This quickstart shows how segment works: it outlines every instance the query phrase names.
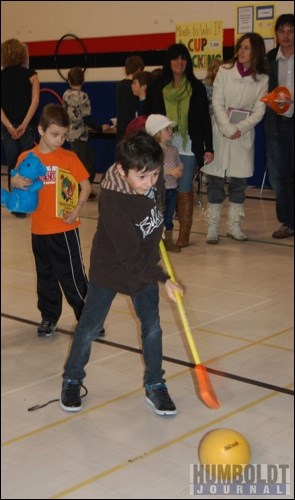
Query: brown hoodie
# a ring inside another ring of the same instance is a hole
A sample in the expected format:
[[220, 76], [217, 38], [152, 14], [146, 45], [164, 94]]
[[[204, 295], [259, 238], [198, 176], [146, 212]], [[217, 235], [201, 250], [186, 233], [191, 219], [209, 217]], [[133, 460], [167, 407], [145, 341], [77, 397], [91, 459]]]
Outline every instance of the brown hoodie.
[[99, 216], [97, 230], [94, 236], [90, 260], [90, 281], [120, 293], [131, 295], [141, 290], [145, 285], [158, 282], [165, 282], [169, 277], [158, 264], [160, 259], [159, 246], [163, 230], [163, 213], [156, 202], [159, 197], [159, 190], [154, 190], [156, 200], [145, 195], [138, 194], [133, 190], [125, 179], [121, 178], [115, 164], [107, 172], [102, 182], [99, 203]]

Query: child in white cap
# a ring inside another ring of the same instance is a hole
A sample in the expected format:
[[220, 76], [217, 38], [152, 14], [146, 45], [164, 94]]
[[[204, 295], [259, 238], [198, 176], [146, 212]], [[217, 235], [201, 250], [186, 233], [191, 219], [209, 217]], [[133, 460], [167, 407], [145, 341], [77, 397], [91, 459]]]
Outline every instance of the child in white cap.
[[182, 249], [173, 243], [172, 235], [173, 231], [173, 218], [176, 208], [178, 185], [178, 178], [181, 177], [183, 169], [179, 154], [178, 149], [170, 144], [173, 133], [172, 127], [176, 124], [165, 116], [160, 114], [151, 114], [147, 119], [145, 124], [146, 132], [155, 138], [155, 139], [161, 146], [164, 152], [164, 169], [165, 191], [165, 208], [164, 215], [165, 237], [165, 241], [164, 241], [167, 251], [178, 252]]

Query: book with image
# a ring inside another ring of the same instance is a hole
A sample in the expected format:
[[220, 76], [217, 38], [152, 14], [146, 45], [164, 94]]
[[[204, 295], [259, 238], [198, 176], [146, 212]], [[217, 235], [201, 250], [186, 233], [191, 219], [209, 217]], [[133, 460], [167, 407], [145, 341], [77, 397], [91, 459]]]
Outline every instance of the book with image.
[[63, 218], [66, 213], [71, 212], [76, 208], [78, 202], [79, 192], [79, 184], [72, 174], [68, 171], [60, 168], [57, 169], [56, 188], [56, 217]]
[[228, 108], [229, 121], [234, 124], [239, 122], [245, 119], [252, 114], [251, 110], [244, 109], [240, 108], [230, 108], [232, 107]]

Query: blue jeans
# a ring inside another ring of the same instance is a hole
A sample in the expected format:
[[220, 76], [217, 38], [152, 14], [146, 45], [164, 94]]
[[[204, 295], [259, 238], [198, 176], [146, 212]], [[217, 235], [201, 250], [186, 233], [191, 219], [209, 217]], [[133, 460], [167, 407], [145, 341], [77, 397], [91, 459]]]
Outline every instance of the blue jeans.
[[164, 221], [165, 229], [168, 230], [173, 230], [174, 225], [173, 224], [173, 217], [176, 209], [177, 199], [177, 195], [178, 189], [176, 188], [165, 189], [165, 202]]
[[[207, 194], [208, 202], [214, 204], [219, 204], [223, 202], [226, 196], [225, 187], [225, 178], [220, 177], [211, 175], [207, 175]], [[230, 177], [229, 181], [228, 196], [230, 202], [238, 204], [243, 204], [245, 200], [245, 193], [247, 185], [247, 178], [240, 178]]]
[[276, 196], [276, 213], [279, 222], [294, 230], [294, 119], [287, 119], [281, 116], [277, 116], [277, 134], [270, 135], [266, 134], [267, 166], [269, 180]]
[[180, 158], [183, 165], [183, 171], [182, 176], [178, 179], [179, 187], [179, 193], [184, 193], [193, 191], [193, 182], [196, 171], [197, 164], [196, 163], [196, 159], [194, 155], [190, 156], [186, 155], [180, 155]]
[[24, 133], [20, 138], [16, 140], [12, 138], [6, 127], [1, 123], [1, 138], [6, 157], [6, 161], [8, 168], [8, 185], [10, 190], [10, 174], [11, 170], [15, 167], [18, 158], [21, 153], [34, 147], [35, 133], [35, 128], [31, 125], [29, 125]]
[[[91, 351], [91, 343], [97, 336], [97, 332], [103, 328], [104, 323], [113, 301], [116, 295], [115, 291], [104, 288], [90, 281], [85, 305], [75, 332], [69, 356], [66, 362], [63, 376], [65, 380], [71, 379], [83, 381], [86, 374], [84, 367], [88, 363]], [[145, 285], [142, 290], [131, 297], [137, 317], [139, 318], [141, 325], [141, 334], [143, 355], [145, 366], [144, 381], [144, 385], [165, 382], [163, 378], [164, 372], [162, 368], [162, 331], [160, 326], [159, 307], [159, 289], [158, 284]]]

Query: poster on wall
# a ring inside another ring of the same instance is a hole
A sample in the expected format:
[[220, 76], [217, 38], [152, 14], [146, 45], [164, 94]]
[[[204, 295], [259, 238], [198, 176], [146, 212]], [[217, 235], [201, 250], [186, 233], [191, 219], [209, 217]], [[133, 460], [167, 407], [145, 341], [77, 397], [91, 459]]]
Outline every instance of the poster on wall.
[[259, 2], [244, 4], [236, 4], [236, 8], [235, 39], [236, 43], [239, 37], [248, 32], [255, 32], [261, 35], [264, 39], [267, 52], [275, 47], [274, 22], [275, 24], [275, 2]]
[[215, 58], [219, 58], [222, 59], [223, 35], [223, 21], [208, 21], [206, 22], [180, 23], [176, 25], [176, 43], [183, 43], [188, 49], [191, 55], [194, 69], [202, 69], [206, 70], [211, 60]]

